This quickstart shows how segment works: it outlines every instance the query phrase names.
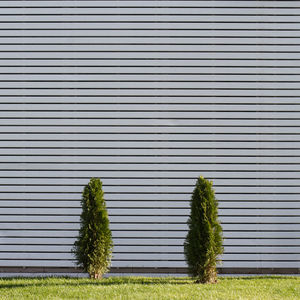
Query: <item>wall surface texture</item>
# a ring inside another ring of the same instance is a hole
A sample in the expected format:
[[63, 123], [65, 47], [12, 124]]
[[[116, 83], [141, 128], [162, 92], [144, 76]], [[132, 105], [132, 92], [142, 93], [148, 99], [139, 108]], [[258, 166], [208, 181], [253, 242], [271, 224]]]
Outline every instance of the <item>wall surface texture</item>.
[[300, 1], [50, 1], [13, 1], [0, 1], [0, 264], [0, 268], [11, 267], [74, 267], [74, 260], [70, 251], [78, 230], [81, 192], [90, 177], [100, 177], [103, 181], [115, 244], [113, 262], [114, 267], [184, 268], [183, 243], [186, 233], [190, 197], [196, 178], [200, 175], [213, 179], [220, 206], [219, 211], [226, 239], [222, 268], [300, 268], [300, 56]]

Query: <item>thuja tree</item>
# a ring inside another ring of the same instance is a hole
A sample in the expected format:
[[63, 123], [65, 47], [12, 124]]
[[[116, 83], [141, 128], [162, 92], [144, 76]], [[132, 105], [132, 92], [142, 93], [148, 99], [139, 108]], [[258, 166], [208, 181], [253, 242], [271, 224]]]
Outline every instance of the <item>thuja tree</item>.
[[191, 202], [191, 209], [188, 224], [189, 230], [184, 245], [184, 251], [190, 275], [196, 278], [196, 282], [201, 283], [215, 283], [217, 280], [217, 271], [216, 266], [220, 256], [223, 252], [223, 247], [222, 228], [218, 220], [218, 203], [214, 193], [212, 180], [211, 182], [202, 177], [199, 177], [192, 195]]
[[111, 232], [109, 226], [109, 220], [104, 197], [104, 193], [102, 187], [102, 182], [96, 178], [92, 178], [89, 183], [85, 187], [83, 191], [81, 203], [82, 207], [82, 211], [80, 219], [81, 225], [78, 237], [74, 244], [73, 252], [75, 255], [78, 265], [90, 274], [91, 278], [101, 279], [103, 274], [104, 274], [109, 270], [111, 259], [113, 245]]

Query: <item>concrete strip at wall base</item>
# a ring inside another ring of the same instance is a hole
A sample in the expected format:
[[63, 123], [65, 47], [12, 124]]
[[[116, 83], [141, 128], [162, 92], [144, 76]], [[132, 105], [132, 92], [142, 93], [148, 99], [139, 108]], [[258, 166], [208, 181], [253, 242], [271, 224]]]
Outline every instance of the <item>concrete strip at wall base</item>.
[[[237, 274], [250, 275], [266, 275], [270, 274], [275, 275], [295, 275], [300, 274], [300, 268], [218, 268], [218, 273], [221, 275], [233, 275]], [[48, 274], [68, 274], [72, 275], [77, 274], [84, 274], [83, 270], [79, 268], [73, 267], [70, 268], [66, 267], [24, 267], [0, 267], [0, 274], [3, 273], [11, 274], [13, 273], [20, 274], [39, 273], [47, 275]], [[110, 272], [106, 275], [115, 274], [119, 275], [130, 274], [138, 274], [142, 275], [153, 274], [165, 274], [167, 275], [178, 274], [187, 275], [187, 268], [143, 268], [135, 267], [137, 268], [124, 267], [116, 268], [111, 268]]]

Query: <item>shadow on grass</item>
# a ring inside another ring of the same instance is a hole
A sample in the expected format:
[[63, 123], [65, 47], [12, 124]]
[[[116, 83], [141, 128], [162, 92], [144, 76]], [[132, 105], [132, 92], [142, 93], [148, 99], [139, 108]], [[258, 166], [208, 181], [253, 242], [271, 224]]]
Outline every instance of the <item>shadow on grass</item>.
[[[61, 287], [65, 286], [67, 287], [74, 286], [72, 287], [89, 286], [87, 285], [96, 286], [117, 286], [129, 284], [154, 285], [189, 285], [195, 283], [195, 279], [186, 277], [184, 278], [164, 277], [166, 278], [140, 277], [114, 277], [106, 278], [99, 280], [84, 278], [58, 277], [33, 277], [29, 278], [19, 277], [14, 277], [12, 278], [6, 278], [0, 279], [0, 290], [3, 289], [26, 288], [31, 287]], [[251, 281], [280, 279], [281, 280], [289, 280], [289, 281], [293, 278], [298, 280], [300, 278], [289, 276], [249, 276], [247, 277], [227, 277], [219, 278], [219, 283], [223, 282], [243, 280]], [[17, 282], [20, 281], [25, 281], [29, 281], [34, 280], [35, 282]]]
[[300, 277], [299, 276], [287, 275], [251, 275], [253, 276], [249, 276], [233, 277], [224, 277], [223, 280], [226, 279], [232, 280], [233, 279], [250, 280], [266, 280], [270, 279], [275, 280], [273, 279], [287, 280], [296, 279], [300, 279]]
[[[123, 278], [105, 278], [101, 280], [89, 279], [83, 279], [64, 277], [33, 277], [29, 278], [15, 277], [14, 278], [4, 279], [0, 280], [0, 289], [19, 288], [37, 287], [64, 286], [69, 286], [77, 287], [89, 285], [96, 286], [115, 286], [127, 284], [155, 285], [162, 284], [182, 285], [194, 283], [192, 279], [182, 278]], [[23, 281], [25, 280], [33, 280], [37, 281], [32, 283], [30, 282], [26, 283], [22, 282], [19, 283], [15, 281]], [[56, 282], [52, 282], [51, 279], [56, 280]]]

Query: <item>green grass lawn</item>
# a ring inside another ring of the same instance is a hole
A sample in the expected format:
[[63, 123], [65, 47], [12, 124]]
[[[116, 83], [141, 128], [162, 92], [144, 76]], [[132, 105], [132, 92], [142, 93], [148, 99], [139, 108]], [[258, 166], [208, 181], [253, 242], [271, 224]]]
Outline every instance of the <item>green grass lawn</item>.
[[145, 299], [149, 300], [162, 299], [222, 299], [226, 300], [233, 299], [257, 299], [261, 300], [266, 299], [276, 299], [280, 300], [285, 299], [300, 299], [300, 277], [269, 276], [260, 277], [227, 277], [219, 278], [218, 284], [207, 285], [195, 284], [191, 278], [172, 278], [168, 277], [162, 278], [129, 277], [114, 277], [106, 278], [100, 281], [83, 278], [4, 278], [0, 279], [0, 299], [110, 299], [128, 299], [132, 300], [136, 299], [140, 300]]

